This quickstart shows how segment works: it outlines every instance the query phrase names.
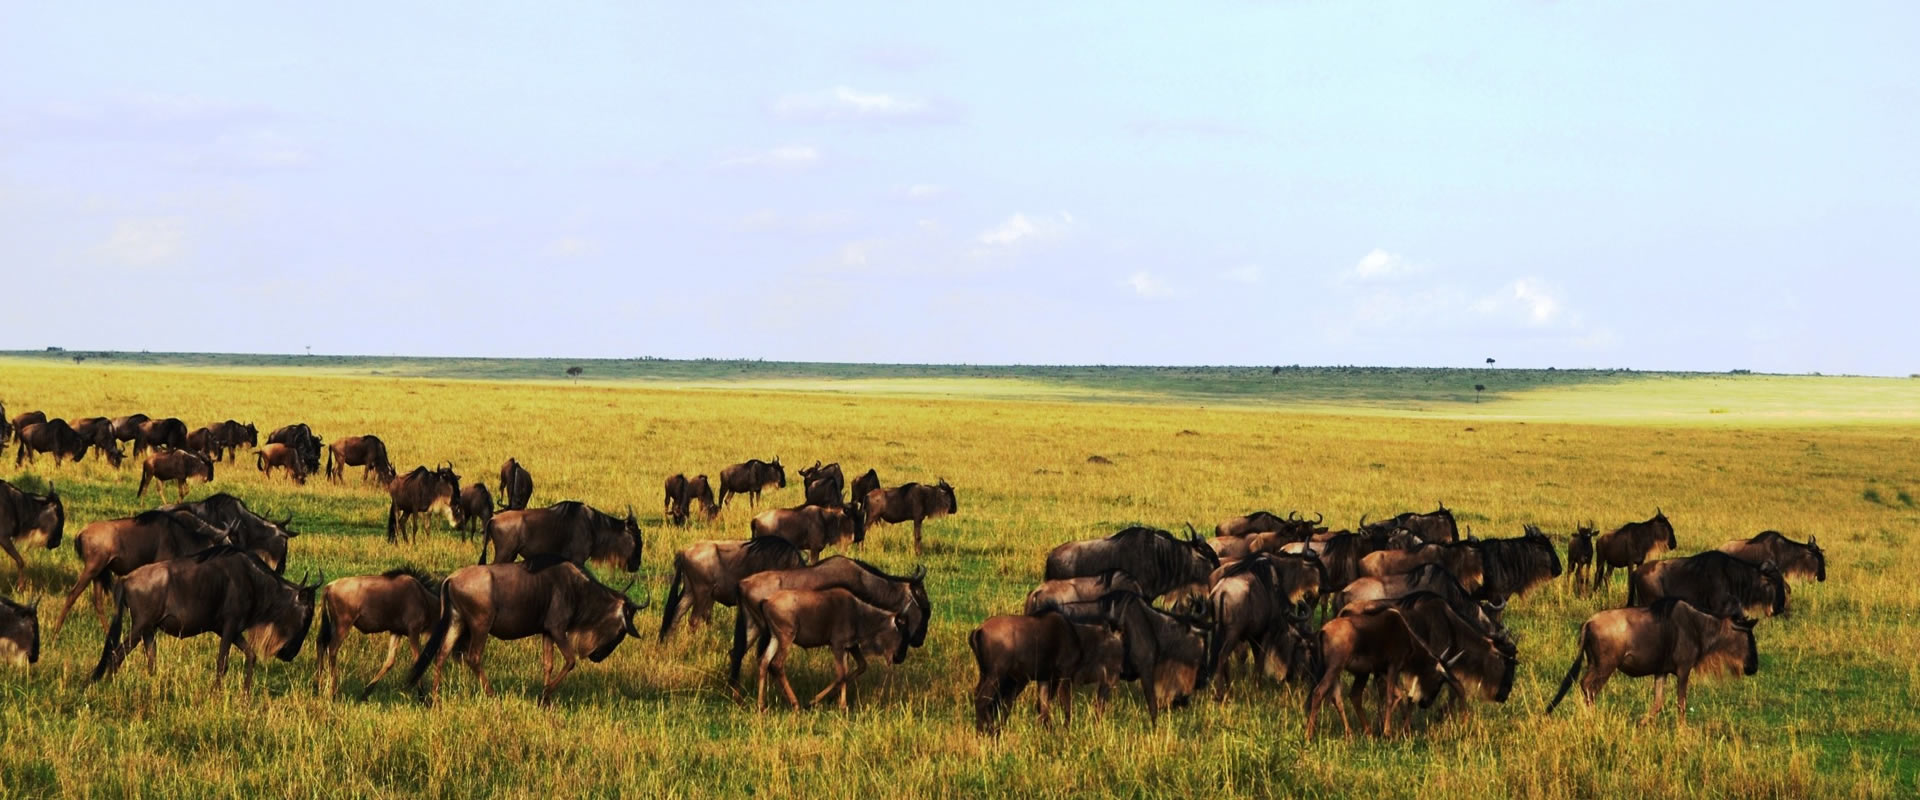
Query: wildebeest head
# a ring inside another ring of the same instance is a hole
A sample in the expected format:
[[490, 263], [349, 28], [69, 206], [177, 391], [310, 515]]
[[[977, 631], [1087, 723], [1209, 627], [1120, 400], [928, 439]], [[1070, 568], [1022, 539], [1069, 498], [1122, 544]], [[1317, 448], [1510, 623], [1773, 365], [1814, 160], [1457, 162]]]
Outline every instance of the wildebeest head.
[[859, 505], [851, 503], [846, 503], [836, 508], [827, 509], [838, 514], [836, 521], [839, 527], [838, 534], [842, 537], [850, 537], [852, 541], [856, 543], [863, 542], [866, 530], [866, 516], [863, 509]]
[[1816, 579], [1823, 582], [1826, 578], [1825, 562], [1824, 553], [1817, 545], [1816, 537], [1810, 536], [1807, 542], [1807, 551], [1815, 562], [1816, 572]]
[[244, 444], [250, 447], [258, 447], [258, 432], [256, 426], [250, 422], [243, 425], [238, 425], [231, 429], [234, 436], [233, 445]]
[[957, 499], [953, 488], [943, 477], [938, 479], [936, 486], [944, 496], [948, 507], [948, 514], [957, 513]]
[[629, 505], [627, 517], [622, 521], [622, 534], [627, 537], [631, 550], [624, 557], [624, 565], [627, 572], [635, 572], [640, 568], [643, 549], [643, 540], [642, 533], [635, 514], [633, 508]]
[[922, 566], [915, 568], [914, 572], [905, 578], [913, 601], [913, 609], [900, 615], [904, 624], [908, 646], [919, 647], [924, 644], [931, 615], [931, 602], [925, 586], [926, 569]]
[[1757, 640], [1754, 634], [1755, 621], [1742, 617], [1731, 621], [1731, 628], [1745, 635], [1746, 651], [1742, 669], [1743, 674], [1749, 676], [1756, 674], [1759, 668], [1759, 657], [1757, 649]]
[[49, 481], [46, 495], [34, 496], [23, 491], [22, 495], [32, 503], [38, 505], [38, 510], [30, 514], [31, 523], [14, 532], [21, 535], [37, 530], [45, 533], [45, 547], [50, 550], [57, 548], [63, 538], [65, 517], [64, 505], [54, 485]]
[[1657, 533], [1663, 534], [1666, 547], [1669, 550], [1677, 549], [1677, 539], [1671, 523], [1660, 508], [1656, 506], [1656, 515], [1647, 521]]
[[20, 667], [37, 663], [39, 654], [40, 640], [37, 612], [38, 603], [23, 605], [0, 597], [0, 660]]
[[125, 453], [118, 447], [117, 443], [110, 438], [103, 444], [97, 444], [96, 447], [111, 467], [119, 468], [123, 462]]
[[777, 455], [768, 465], [777, 478], [778, 488], [784, 488], [787, 486], [787, 481], [785, 471]]
[[590, 611], [591, 619], [585, 627], [570, 630], [569, 635], [583, 649], [589, 650], [586, 657], [595, 664], [608, 658], [625, 637], [632, 636], [638, 638], [639, 634], [632, 620], [647, 604], [646, 598], [640, 603], [633, 602], [627, 592], [634, 585], [631, 580], [625, 588], [617, 590], [599, 583], [588, 575], [592, 583], [587, 592], [599, 594], [597, 609]]
[[1788, 587], [1781, 570], [1773, 561], [1769, 560], [1762, 563], [1759, 568], [1765, 588], [1764, 595], [1768, 600], [1773, 615], [1784, 616], [1789, 615], [1788, 602]]
[[297, 657], [308, 634], [316, 605], [315, 598], [316, 592], [327, 581], [322, 571], [317, 582], [305, 584], [305, 575], [297, 584], [275, 574], [283, 593], [276, 603], [271, 618], [263, 628], [267, 640], [263, 649], [273, 649], [274, 657], [284, 662], [291, 662]]
[[269, 519], [261, 518], [265, 530], [256, 532], [250, 543], [250, 551], [271, 567], [276, 574], [284, 574], [287, 562], [288, 540], [299, 534], [289, 528], [292, 519], [290, 515], [282, 521], [277, 523]]

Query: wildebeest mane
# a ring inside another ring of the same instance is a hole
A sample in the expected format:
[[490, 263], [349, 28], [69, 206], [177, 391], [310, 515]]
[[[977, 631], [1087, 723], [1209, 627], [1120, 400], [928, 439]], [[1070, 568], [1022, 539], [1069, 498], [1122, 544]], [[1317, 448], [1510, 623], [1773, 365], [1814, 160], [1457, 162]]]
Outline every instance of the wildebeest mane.
[[429, 593], [437, 594], [441, 580], [412, 565], [404, 565], [383, 572], [382, 576], [388, 578], [409, 577], [420, 583]]
[[777, 559], [789, 555], [798, 555], [800, 552], [797, 546], [785, 539], [777, 536], [764, 536], [749, 539], [744, 546], [745, 552], [749, 558], [773, 558]]
[[869, 573], [892, 582], [913, 584], [923, 581], [925, 576], [902, 576], [890, 574], [869, 563], [862, 560], [849, 557], [844, 557]]
[[1772, 563], [1758, 564], [1714, 549], [1685, 558], [1686, 566], [1701, 573], [1716, 576], [1743, 607], [1762, 600], [1764, 590], [1769, 584], [1774, 590], [1772, 613], [1779, 614], [1785, 612], [1787, 600], [1787, 587], [1784, 577]]
[[1556, 548], [1542, 536], [1523, 536], [1503, 539], [1470, 540], [1464, 543], [1479, 550], [1481, 556], [1483, 576], [1480, 594], [1489, 597], [1502, 597], [1522, 591], [1543, 569], [1549, 578], [1561, 575], [1562, 567]]

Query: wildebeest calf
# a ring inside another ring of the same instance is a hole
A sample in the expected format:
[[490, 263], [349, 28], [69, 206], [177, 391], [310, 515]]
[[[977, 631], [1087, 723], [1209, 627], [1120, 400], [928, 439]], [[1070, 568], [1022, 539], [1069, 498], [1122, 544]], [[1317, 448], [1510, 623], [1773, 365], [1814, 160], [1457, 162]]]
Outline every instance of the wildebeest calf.
[[321, 622], [316, 642], [316, 681], [329, 697], [337, 693], [339, 681], [338, 655], [350, 630], [370, 634], [388, 633], [389, 639], [384, 661], [362, 690], [359, 698], [364, 701], [396, 662], [399, 644], [406, 640], [417, 658], [420, 651], [420, 636], [429, 632], [440, 615], [439, 581], [411, 568], [397, 568], [378, 575], [345, 577], [326, 584], [321, 593], [319, 603]]
[[187, 450], [155, 449], [143, 462], [141, 479], [136, 497], [143, 497], [150, 481], [159, 481], [163, 486], [156, 488], [164, 499], [164, 485], [168, 482], [175, 483], [181, 502], [187, 494], [187, 483], [190, 478], [199, 478], [205, 482], [211, 482], [214, 478], [214, 466], [210, 457], [199, 452]]
[[1083, 669], [1083, 663], [1099, 658], [1102, 643], [1112, 631], [1101, 625], [1076, 625], [1055, 606], [1049, 605], [1030, 615], [1007, 615], [990, 617], [969, 635], [968, 641], [980, 675], [974, 691], [977, 731], [997, 733], [1012, 703], [1030, 682], [1041, 683], [1037, 709], [1042, 724], [1051, 726], [1051, 705], [1060, 702], [1064, 722], [1071, 723], [1072, 684]]
[[770, 676], [776, 676], [786, 697], [796, 710], [801, 706], [787, 676], [786, 663], [793, 648], [829, 647], [833, 653], [836, 678], [808, 703], [817, 704], [837, 688], [841, 710], [848, 709], [851, 683], [866, 670], [866, 655], [889, 655], [895, 665], [904, 661], [908, 650], [906, 623], [901, 614], [869, 605], [844, 588], [780, 591], [760, 603], [759, 616], [768, 626], [771, 640], [760, 661], [756, 707], [764, 712], [766, 687]]
[[270, 479], [274, 468], [282, 468], [298, 485], [304, 485], [309, 473], [302, 455], [292, 446], [278, 443], [270, 443], [255, 451], [257, 469]]

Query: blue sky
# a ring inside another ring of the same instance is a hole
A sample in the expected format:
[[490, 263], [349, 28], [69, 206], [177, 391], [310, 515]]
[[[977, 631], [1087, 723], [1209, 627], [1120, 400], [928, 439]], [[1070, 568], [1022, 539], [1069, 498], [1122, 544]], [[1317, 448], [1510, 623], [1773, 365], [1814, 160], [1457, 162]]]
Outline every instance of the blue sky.
[[641, 356], [990, 363], [1289, 364], [1608, 366], [1898, 374], [1919, 373], [1920, 13], [1907, 4], [1444, 3], [722, 4], [133, 4], [111, 9], [0, 2], [0, 273], [35, 296], [0, 313], [0, 347], [507, 356]]

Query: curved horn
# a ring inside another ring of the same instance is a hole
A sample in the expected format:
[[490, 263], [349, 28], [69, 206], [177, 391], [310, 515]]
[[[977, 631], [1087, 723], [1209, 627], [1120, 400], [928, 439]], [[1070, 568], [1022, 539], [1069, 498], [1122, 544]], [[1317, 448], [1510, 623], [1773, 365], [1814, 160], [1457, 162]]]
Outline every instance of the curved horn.
[[1316, 518], [1314, 522], [1316, 526], [1320, 525], [1324, 521], [1324, 517], [1322, 513], [1316, 511]]
[[322, 586], [326, 583], [326, 577], [323, 569], [321, 570], [317, 581], [310, 586], [306, 586], [303, 588], [312, 588], [316, 589]]
[[1301, 516], [1297, 509], [1290, 511], [1287, 519], [1291, 521], [1297, 521], [1301, 519]]
[[1366, 527], [1368, 514], [1364, 513], [1361, 517], [1357, 527], [1363, 529]]
[[909, 577], [909, 581], [919, 581], [924, 579], [927, 573], [927, 571], [924, 565], [917, 565], [914, 571]]

